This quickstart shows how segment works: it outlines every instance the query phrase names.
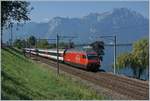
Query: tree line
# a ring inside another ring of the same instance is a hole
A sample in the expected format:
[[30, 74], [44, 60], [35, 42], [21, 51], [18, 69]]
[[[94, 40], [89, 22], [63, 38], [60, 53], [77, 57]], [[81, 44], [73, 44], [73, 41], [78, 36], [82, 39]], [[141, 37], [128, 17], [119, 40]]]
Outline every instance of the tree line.
[[[13, 43], [13, 47], [20, 48], [18, 49], [29, 48], [42, 48], [47, 49], [52, 48], [56, 48], [56, 43], [49, 43], [48, 40], [44, 39], [37, 39], [36, 37], [32, 36], [29, 37], [29, 38], [25, 40], [26, 39], [16, 39]], [[76, 45], [72, 42], [68, 43], [63, 42], [59, 42], [59, 48], [74, 48], [75, 46]], [[7, 43], [8, 45], [10, 44], [8, 43]]]

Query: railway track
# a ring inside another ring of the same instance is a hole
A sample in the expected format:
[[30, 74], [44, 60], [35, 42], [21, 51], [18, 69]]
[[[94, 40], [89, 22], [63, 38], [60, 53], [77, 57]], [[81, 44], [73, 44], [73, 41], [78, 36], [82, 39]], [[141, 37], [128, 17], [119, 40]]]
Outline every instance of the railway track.
[[[116, 92], [125, 96], [130, 99], [137, 100], [148, 100], [149, 98], [149, 86], [148, 82], [138, 80], [126, 77], [116, 75], [110, 74], [112, 73], [96, 72], [94, 73], [79, 69], [73, 67], [62, 63], [60, 63], [60, 70], [64, 71], [71, 74], [79, 77], [83, 79], [91, 82], [104, 88], [111, 90], [112, 92]], [[56, 67], [57, 63], [54, 61], [49, 60], [49, 59], [33, 55], [31, 55], [41, 61], [54, 67]]]

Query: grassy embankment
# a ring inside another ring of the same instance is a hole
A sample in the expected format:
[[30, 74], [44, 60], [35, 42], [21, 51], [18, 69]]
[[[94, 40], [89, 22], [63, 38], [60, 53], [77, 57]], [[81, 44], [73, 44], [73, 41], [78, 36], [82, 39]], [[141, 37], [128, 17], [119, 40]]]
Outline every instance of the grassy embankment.
[[56, 75], [55, 71], [48, 68], [43, 68], [43, 65], [37, 63], [27, 59], [27, 58], [13, 50], [8, 48], [6, 49], [2, 49], [1, 53], [2, 59], [1, 64], [2, 62], [1, 75], [2, 84], [1, 95], [2, 99], [49, 99], [102, 99], [102, 97], [101, 96], [96, 94], [96, 92], [84, 85], [78, 82], [72, 80], [71, 77], [69, 77], [63, 74], [62, 73], [59, 77], [59, 79]]

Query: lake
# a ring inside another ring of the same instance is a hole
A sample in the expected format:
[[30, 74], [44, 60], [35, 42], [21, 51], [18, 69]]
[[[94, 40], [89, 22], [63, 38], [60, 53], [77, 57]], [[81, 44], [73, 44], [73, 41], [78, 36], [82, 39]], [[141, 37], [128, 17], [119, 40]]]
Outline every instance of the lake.
[[[104, 54], [102, 64], [100, 68], [101, 69], [102, 69], [106, 71], [107, 72], [113, 72], [113, 67], [112, 67], [114, 60], [113, 61], [114, 57], [114, 47], [112, 46], [105, 46], [105, 51], [104, 49], [105, 53], [105, 56]], [[132, 46], [130, 45], [126, 46], [117, 46], [116, 49], [117, 56], [122, 53], [127, 52], [131, 52], [132, 48]], [[116, 73], [120, 75], [133, 76], [132, 70], [129, 68], [125, 68], [123, 69], [119, 69], [121, 70], [116, 69]], [[148, 80], [149, 78], [149, 70], [148, 69], [144, 71], [141, 77], [141, 79]]]

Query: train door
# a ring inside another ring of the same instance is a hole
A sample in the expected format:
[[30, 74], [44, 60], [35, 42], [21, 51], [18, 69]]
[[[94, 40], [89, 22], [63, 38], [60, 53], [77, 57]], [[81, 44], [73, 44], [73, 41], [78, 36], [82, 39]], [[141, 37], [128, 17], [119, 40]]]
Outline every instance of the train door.
[[80, 64], [80, 58], [81, 58], [80, 54], [77, 54], [75, 58], [77, 64]]

